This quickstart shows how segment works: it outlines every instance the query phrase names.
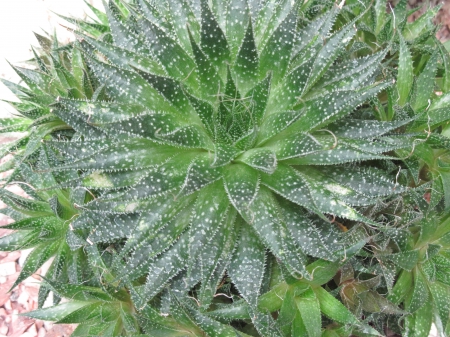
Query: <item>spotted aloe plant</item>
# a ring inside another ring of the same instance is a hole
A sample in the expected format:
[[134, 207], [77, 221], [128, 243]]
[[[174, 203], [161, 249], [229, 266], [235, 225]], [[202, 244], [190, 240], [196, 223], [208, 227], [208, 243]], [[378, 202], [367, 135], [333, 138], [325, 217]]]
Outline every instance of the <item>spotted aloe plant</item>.
[[[71, 159], [53, 170], [82, 170], [82, 182], [85, 187], [99, 191], [100, 197], [83, 207], [83, 213], [72, 223], [74, 230], [89, 229], [89, 234], [83, 239], [92, 244], [127, 239], [112, 264], [122, 282], [129, 283], [146, 275], [146, 284], [136, 289], [136, 295], [142, 306], [160, 292], [172, 277], [184, 275], [187, 289], [201, 282], [200, 305], [207, 308], [214, 288], [220, 281], [225, 268], [242, 296], [254, 307], [265, 270], [266, 248], [294, 275], [311, 279], [306, 267], [309, 255], [334, 260], [344, 257], [346, 250], [361, 242], [339, 242], [339, 229], [326, 224], [334, 217], [348, 221], [372, 222], [353, 207], [375, 203], [378, 198], [404, 191], [375, 167], [351, 166], [344, 168], [342, 164], [389, 158], [385, 153], [397, 149], [413, 147], [411, 137], [391, 132], [407, 122], [403, 120], [394, 122], [362, 121], [356, 116], [347, 117], [354, 109], [386, 88], [391, 83], [380, 74], [380, 62], [385, 55], [384, 51], [360, 60], [360, 67], [344, 73], [345, 64], [335, 64], [355, 33], [352, 22], [322, 41], [329, 32], [339, 10], [328, 11], [297, 33], [299, 5], [283, 1], [273, 8], [257, 6], [239, 2], [226, 4], [226, 12], [204, 2], [174, 2], [167, 8], [143, 1], [130, 8], [128, 17], [124, 18], [112, 2], [107, 9], [113, 43], [102, 42], [80, 33], [80, 45], [86, 56], [86, 61], [113, 100], [106, 102], [95, 102], [58, 97], [52, 112], [77, 129], [79, 136], [69, 142], [47, 142], [46, 146]], [[309, 231], [326, 227], [313, 242]], [[328, 249], [318, 249], [318, 241], [330, 240]], [[153, 13], [172, 18], [162, 22]], [[99, 53], [108, 61], [98, 59]]]
[[[444, 146], [443, 135], [430, 136], [447, 118], [432, 126], [427, 118], [428, 134], [419, 133], [434, 95], [433, 87], [442, 49], [415, 67], [416, 85], [408, 43], [412, 38], [393, 29], [396, 39], [377, 45], [377, 49], [355, 58], [359, 27], [372, 9], [368, 3], [358, 9], [321, 1], [208, 1], [204, 0], [128, 1], [114, 0], [105, 5], [105, 14], [97, 10], [98, 23], [69, 20], [77, 25], [77, 41], [62, 48], [40, 38], [46, 50], [35, 58], [39, 71], [18, 69], [29, 88], [7, 83], [23, 101], [15, 106], [27, 118], [2, 120], [3, 132], [28, 131], [23, 138], [5, 146], [4, 153], [15, 151], [15, 156], [2, 168], [15, 170], [5, 183], [23, 182], [32, 199], [20, 199], [3, 189], [1, 194], [11, 208], [5, 212], [20, 221], [8, 226], [19, 231], [0, 240], [1, 249], [36, 248], [18, 283], [54, 254], [54, 270], [45, 276], [41, 303], [50, 291], [73, 301], [31, 313], [32, 317], [80, 324], [73, 336], [262, 336], [379, 335], [377, 315], [405, 315], [410, 308], [395, 297], [397, 269], [409, 262], [409, 254], [387, 249], [380, 240], [389, 225], [389, 205], [399, 200], [409, 205], [408, 217], [417, 194], [433, 182], [410, 183], [411, 168], [424, 164], [414, 150], [422, 146]], [[382, 261], [374, 267], [364, 262], [369, 256]], [[439, 48], [429, 36], [428, 48]], [[394, 295], [382, 296], [384, 288]]]

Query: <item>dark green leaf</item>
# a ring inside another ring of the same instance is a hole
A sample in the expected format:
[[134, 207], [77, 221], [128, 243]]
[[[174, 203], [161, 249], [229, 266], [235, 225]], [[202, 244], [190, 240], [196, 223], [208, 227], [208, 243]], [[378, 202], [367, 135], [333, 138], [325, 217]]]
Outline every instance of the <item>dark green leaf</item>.
[[258, 298], [264, 273], [264, 269], [266, 257], [265, 250], [258, 237], [250, 226], [244, 225], [241, 230], [239, 241], [232, 260], [227, 270], [232, 281], [242, 296], [253, 308], [257, 308]]

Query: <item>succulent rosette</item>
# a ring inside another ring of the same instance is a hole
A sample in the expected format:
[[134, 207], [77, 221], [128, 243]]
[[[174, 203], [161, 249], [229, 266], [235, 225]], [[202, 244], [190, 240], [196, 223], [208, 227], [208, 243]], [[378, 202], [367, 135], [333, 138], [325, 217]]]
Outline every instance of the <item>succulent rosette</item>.
[[383, 77], [380, 66], [386, 50], [355, 60], [346, 60], [346, 48], [356, 33], [353, 21], [330, 33], [340, 9], [334, 8], [306, 25], [299, 17], [299, 4], [281, 2], [274, 6], [257, 6], [238, 1], [210, 6], [207, 2], [171, 2], [169, 7], [141, 1], [130, 7], [127, 18], [112, 1], [107, 9], [112, 41], [107, 42], [79, 33], [79, 43], [88, 64], [109, 98], [105, 101], [79, 100], [60, 96], [51, 112], [76, 130], [76, 135], [69, 141], [49, 141], [44, 145], [68, 159], [52, 170], [82, 172], [82, 185], [97, 192], [99, 198], [83, 206], [72, 227], [86, 234], [82, 238], [91, 244], [125, 241], [112, 264], [121, 280], [128, 283], [145, 276], [147, 281], [135, 291], [144, 303], [158, 294], [170, 279], [184, 277], [186, 290], [200, 282], [200, 304], [207, 308], [225, 270], [240, 293], [250, 304], [256, 305], [269, 250], [294, 277], [312, 279], [306, 268], [310, 256], [335, 261], [366, 242], [358, 226], [344, 235], [333, 219], [348, 222], [373, 223], [355, 208], [374, 204], [380, 199], [405, 190], [373, 165], [360, 165], [361, 162], [392, 158], [386, 153], [413, 146], [412, 137], [394, 132], [408, 120], [388, 122], [368, 118], [354, 110], [390, 86], [393, 80]]

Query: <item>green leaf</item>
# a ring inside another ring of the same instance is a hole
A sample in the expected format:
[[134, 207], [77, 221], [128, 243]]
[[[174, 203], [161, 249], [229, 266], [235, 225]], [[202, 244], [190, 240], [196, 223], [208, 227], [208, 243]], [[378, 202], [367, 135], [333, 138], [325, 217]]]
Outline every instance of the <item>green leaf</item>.
[[259, 176], [257, 172], [249, 167], [241, 164], [236, 164], [224, 171], [224, 184], [226, 192], [230, 201], [240, 214], [245, 214], [253, 201], [259, 188]]
[[[200, 48], [194, 39], [191, 34], [189, 35], [194, 57], [197, 67], [196, 71], [200, 82], [201, 93], [203, 94], [202, 98], [212, 103], [217, 100], [217, 95], [220, 91], [223, 86], [223, 82], [218, 73], [212, 62], [205, 54]], [[196, 97], [194, 101], [198, 100]], [[193, 102], [194, 108], [195, 106]], [[191, 101], [192, 104], [192, 98]]]
[[444, 200], [445, 210], [450, 209], [450, 172], [441, 172], [440, 175], [440, 180], [441, 178], [444, 194]]
[[242, 221], [237, 222], [236, 219], [237, 212], [232, 208], [227, 211], [227, 216], [224, 221], [223, 226], [211, 240], [208, 244], [208, 248], [203, 250], [199, 260], [201, 268], [201, 285], [198, 297], [201, 304], [201, 309], [207, 309], [210, 305], [223, 278], [224, 273], [230, 262], [235, 245], [238, 236]]
[[443, 326], [447, 325], [449, 320], [450, 304], [450, 289], [448, 286], [444, 285], [439, 282], [434, 282], [429, 284], [429, 288], [433, 299], [433, 302], [437, 310], [438, 314]]
[[[133, 232], [133, 236], [129, 238], [124, 249], [116, 258], [114, 262], [121, 263], [122, 258], [128, 254], [130, 256], [125, 258], [127, 264], [121, 264], [118, 268], [118, 278], [130, 281], [137, 279], [145, 274], [150, 269], [155, 267], [165, 250], [177, 241], [179, 237], [186, 229], [189, 225], [190, 215], [192, 211], [192, 207], [186, 207], [186, 209], [180, 211], [179, 206], [177, 215], [170, 214], [162, 214], [163, 221], [155, 221], [153, 214], [145, 214], [141, 218], [140, 222]], [[129, 266], [134, 266], [134, 268], [129, 268]], [[168, 217], [172, 215], [172, 218]]]
[[269, 139], [279, 134], [284, 130], [297, 121], [302, 114], [304, 112], [300, 110], [298, 111], [284, 111], [273, 113], [269, 115], [263, 120], [258, 136], [257, 141], [257, 145], [261, 145]]
[[426, 65], [424, 69], [417, 78], [416, 81], [415, 95], [412, 104], [412, 108], [417, 111], [428, 106], [431, 102], [429, 99], [434, 91], [435, 87], [435, 80], [438, 62], [438, 53], [436, 52], [432, 54]]
[[410, 291], [413, 284], [413, 276], [411, 272], [407, 272], [406, 270], [402, 270], [400, 274], [396, 281], [395, 285], [392, 290], [387, 297], [388, 300], [395, 304], [399, 304]]
[[365, 196], [371, 198], [378, 198], [399, 193], [403, 193], [408, 190], [387, 177], [384, 171], [373, 168], [367, 168], [361, 167], [349, 169], [341, 167], [335, 167], [325, 166], [319, 170], [328, 177], [332, 177], [333, 181], [343, 186], [340, 188], [332, 182], [328, 182], [327, 178], [323, 178], [325, 187], [344, 197], [352, 194], [344, 188], [344, 186], [356, 192], [355, 199]]
[[[90, 125], [86, 121], [82, 113], [75, 110], [71, 110], [63, 105], [64, 104], [55, 103], [51, 111], [54, 115], [59, 117], [64, 123], [58, 121], [41, 125], [37, 131], [41, 131], [35, 135], [39, 135], [40, 139], [34, 140], [34, 142], [39, 142], [44, 137], [46, 133], [50, 133], [57, 130], [63, 130], [69, 128], [64, 124], [70, 125], [76, 131], [80, 133], [85, 135], [90, 138], [100, 138], [103, 134], [101, 131]], [[54, 130], [50, 129], [50, 126], [53, 126]], [[30, 151], [35, 147], [30, 147]], [[59, 101], [59, 96], [56, 100]]]
[[[176, 189], [180, 188], [186, 180], [188, 169], [197, 153], [188, 153], [180, 154], [176, 159], [173, 158], [165, 163], [152, 172], [149, 172], [146, 178], [141, 181], [130, 189], [124, 192], [123, 191], [113, 192], [107, 195], [104, 195], [104, 199], [93, 200], [87, 207], [87, 208], [101, 212], [113, 213], [116, 212], [136, 212], [140, 210], [145, 210], [145, 208], [152, 204], [151, 200], [145, 201], [150, 198], [164, 195], [171, 192], [175, 193]], [[172, 178], [168, 179], [169, 175]]]
[[72, 74], [74, 78], [78, 85], [77, 86], [82, 92], [83, 90], [83, 79], [84, 75], [85, 63], [84, 63], [81, 51], [77, 48], [76, 47], [72, 49], [72, 57], [71, 62], [72, 70]]
[[252, 310], [251, 313], [252, 322], [259, 333], [264, 336], [277, 337], [281, 337], [283, 336], [273, 317], [268, 313], [263, 313], [256, 310]]
[[[153, 139], [156, 143], [162, 143], [187, 148], [203, 148], [212, 150], [213, 146], [212, 141], [203, 128], [199, 125], [195, 124], [187, 125], [182, 122], [180, 118], [168, 113], [148, 113], [122, 121], [100, 125], [96, 124], [97, 127], [102, 129], [113, 137], [123, 136], [127, 135], [130, 137]], [[143, 125], [149, 125], [144, 128]]]
[[25, 231], [19, 231], [8, 235], [2, 236], [0, 239], [0, 249], [3, 251], [14, 251], [29, 248], [37, 244], [38, 242], [33, 234]]
[[[66, 279], [66, 269], [68, 265], [70, 250], [69, 245], [61, 244], [46, 274], [46, 278], [49, 278], [53, 280], [58, 279]], [[38, 298], [38, 308], [42, 308], [51, 290], [43, 284], [39, 289]], [[53, 300], [54, 305], [58, 298], [59, 295], [55, 292], [55, 296]]]
[[354, 21], [349, 23], [340, 30], [330, 37], [326, 43], [316, 56], [315, 61], [311, 69], [307, 83], [305, 87], [302, 92], [307, 92], [317, 81], [325, 72], [329, 67], [335, 60], [352, 38], [356, 31], [353, 26]]
[[403, 126], [411, 121], [410, 119], [394, 121], [392, 122], [369, 120], [353, 119], [343, 119], [332, 124], [328, 126], [328, 129], [334, 133], [336, 137], [340, 138], [361, 139], [372, 139], [383, 135]]
[[253, 308], [257, 308], [258, 298], [260, 292], [264, 271], [266, 256], [264, 248], [258, 237], [250, 226], [246, 225], [243, 225], [240, 233], [240, 237], [232, 260], [227, 270], [229, 276], [241, 295]]
[[53, 42], [52, 44], [52, 42], [49, 38], [34, 32], [35, 33], [33, 33], [35, 37], [43, 51], [47, 52], [47, 53], [51, 52]]
[[[228, 65], [227, 70], [227, 80], [225, 88], [225, 94], [223, 100], [222, 98], [222, 103], [227, 107], [232, 115], [236, 102], [234, 101], [242, 99], [241, 98], [241, 94], [238, 89], [235, 83], [230, 67]], [[223, 123], [228, 129], [228, 125], [222, 121], [222, 125]]]
[[258, 46], [265, 46], [267, 42], [274, 33], [278, 27], [285, 19], [291, 11], [295, 11], [295, 6], [292, 6], [292, 2], [288, 0], [280, 0], [282, 1], [270, 2], [265, 2], [261, 3], [260, 10], [256, 19], [255, 26], [255, 35]]
[[210, 163], [211, 161], [208, 154], [201, 154], [194, 159], [189, 166], [185, 180], [178, 195], [188, 195], [217, 180], [221, 179], [223, 167], [211, 168]]
[[118, 239], [126, 238], [130, 236], [139, 218], [134, 214], [109, 215], [93, 212], [85, 212], [72, 223], [73, 229], [89, 229], [90, 231], [88, 238], [90, 242], [97, 243], [113, 242]]
[[151, 265], [148, 274], [145, 286], [143, 290], [143, 297], [135, 304], [140, 307], [144, 307], [147, 301], [155, 296], [164, 286], [168, 281], [182, 271], [185, 267], [188, 258], [188, 236], [186, 231], [175, 244], [165, 253], [153, 263]]
[[255, 169], [266, 173], [271, 174], [276, 171], [277, 163], [277, 159], [275, 153], [269, 149], [265, 148], [255, 148], [249, 150], [245, 152], [235, 160], [246, 164]]
[[214, 145], [210, 137], [207, 135], [202, 127], [198, 125], [190, 125], [182, 127], [170, 132], [166, 133], [158, 133], [157, 138], [158, 139], [166, 143], [190, 148], [200, 148], [208, 150], [214, 150]]
[[422, 37], [435, 28], [433, 22], [436, 15], [440, 8], [440, 6], [436, 6], [434, 7], [426, 8], [423, 14], [420, 15], [417, 19], [412, 22], [407, 22], [403, 29], [402, 34], [407, 41], [413, 41], [418, 38]]
[[[119, 221], [124, 219], [117, 218], [117, 227], [121, 226], [129, 226], [133, 228], [122, 230], [131, 232], [126, 243], [120, 253], [115, 257], [113, 265], [118, 267], [119, 273], [119, 277], [124, 278], [125, 276], [132, 280], [140, 277], [153, 262], [157, 256], [161, 254], [169, 246], [174, 243], [189, 224], [191, 218], [190, 214], [192, 211], [192, 196], [178, 201], [167, 201], [164, 203], [155, 203], [139, 216], [131, 216], [132, 222]], [[121, 264], [124, 258], [127, 261], [126, 266]], [[131, 270], [129, 266], [135, 266]]]
[[424, 306], [427, 302], [429, 298], [429, 292], [427, 284], [427, 281], [420, 270], [417, 267], [414, 271], [414, 286], [413, 291], [409, 293], [405, 301], [405, 308], [408, 312], [413, 313], [417, 311]]
[[17, 132], [26, 131], [29, 126], [32, 122], [28, 120], [23, 118], [3, 118], [1, 119], [0, 120], [0, 133]]
[[[83, 20], [76, 19], [58, 14], [57, 14], [59, 17], [70, 23], [79, 29], [80, 29], [86, 33], [95, 37], [98, 38], [104, 33], [108, 32], [108, 27], [105, 25], [94, 22], [87, 22]], [[52, 49], [58, 49], [58, 47], [53, 46]]]
[[[154, 142], [146, 139], [132, 138], [115, 145], [115, 142], [105, 141], [94, 150], [91, 141], [85, 142], [59, 144], [55, 142], [49, 144], [53, 147], [62, 149], [60, 145], [69, 146], [69, 153], [71, 148], [77, 146], [84, 158], [74, 158], [72, 162], [56, 168], [58, 170], [74, 169], [93, 170], [97, 172], [124, 170], [137, 170], [141, 168], [155, 168], [165, 163], [170, 159], [179, 154], [179, 149], [170, 146], [160, 145], [156, 146]], [[115, 187], [112, 183], [104, 182], [105, 187]]]
[[339, 239], [341, 234], [337, 228], [329, 223], [319, 219], [314, 219], [311, 217], [307, 217], [302, 210], [291, 204], [285, 203], [281, 203], [281, 209], [286, 217], [286, 224], [290, 234], [296, 241], [298, 245], [303, 251], [309, 255], [331, 261], [335, 261], [342, 258], [343, 253], [342, 248], [342, 243]]
[[349, 206], [335, 194], [332, 190], [324, 189], [320, 181], [320, 177], [314, 172], [308, 172], [305, 170], [295, 170], [287, 166], [279, 164], [276, 172], [269, 176], [267, 175], [262, 175], [262, 183], [270, 188], [283, 197], [295, 203], [313, 211], [324, 219], [323, 213], [326, 213], [352, 220], [360, 221], [368, 223], [373, 223], [372, 221], [358, 213], [356, 210]]
[[[76, 279], [75, 283], [82, 283], [82, 279], [87, 277], [90, 278], [94, 277], [110, 284], [116, 283], [116, 279], [113, 275], [109, 268], [106, 267], [105, 260], [106, 258], [108, 265], [110, 255], [105, 251], [100, 252], [97, 245], [87, 245], [81, 250], [75, 251], [72, 255], [74, 258], [72, 267], [73, 269], [72, 279]], [[116, 289], [114, 291], [108, 287], [101, 288], [106, 291], [112, 296], [116, 298], [124, 298], [123, 291]]]
[[224, 144], [219, 143], [215, 143], [214, 145], [215, 149], [214, 154], [214, 160], [211, 165], [212, 167], [216, 167], [223, 166], [227, 164], [228, 164], [239, 155], [242, 151], [234, 147]]
[[329, 282], [336, 274], [341, 265], [341, 261], [337, 262], [331, 262], [319, 259], [312, 263], [307, 266], [307, 270], [312, 276], [312, 280], [306, 282], [312, 286], [324, 285], [324, 284]]
[[378, 35], [381, 31], [381, 30], [386, 23], [387, 22], [386, 17], [386, 4], [384, 0], [376, 0], [374, 7], [375, 11], [376, 20], [375, 27], [375, 34]]
[[283, 302], [278, 315], [277, 322], [284, 335], [289, 335], [293, 327], [296, 316], [299, 312], [297, 308], [295, 294], [295, 288], [291, 287], [287, 290], [283, 300]]
[[179, 112], [188, 116], [194, 112], [187, 97], [180, 83], [172, 78], [155, 75], [144, 71], [136, 70], [142, 77], [146, 80], [163, 96], [172, 104], [176, 107]]
[[209, 135], [214, 136], [215, 130], [217, 126], [215, 122], [215, 117], [216, 113], [214, 108], [208, 101], [199, 99], [187, 93], [186, 94], [188, 98], [189, 98], [190, 102], [201, 121], [205, 127]]
[[410, 271], [414, 268], [418, 261], [419, 257], [419, 251], [417, 250], [410, 250], [412, 251], [408, 251], [396, 253], [385, 255], [378, 255], [380, 259], [387, 259], [391, 261], [398, 266], [406, 270]]
[[172, 109], [171, 105], [162, 97], [156, 89], [155, 89], [137, 73], [124, 69], [120, 69], [114, 66], [88, 58], [88, 63], [92, 68], [98, 78], [106, 87], [110, 95], [119, 103], [129, 104], [133, 103], [142, 105], [149, 109], [157, 111], [171, 111]]
[[439, 109], [426, 110], [421, 114], [419, 114], [414, 122], [410, 128], [411, 131], [415, 131], [422, 132], [425, 130], [432, 130], [441, 125], [444, 125], [448, 123], [450, 119], [450, 114], [447, 108], [437, 108]]
[[206, 53], [213, 64], [220, 69], [230, 58], [230, 52], [227, 40], [224, 33], [219, 25], [210, 8], [207, 0], [201, 0], [201, 36], [200, 45], [204, 53]]
[[435, 43], [437, 44], [440, 58], [441, 58], [444, 70], [442, 89], [443, 93], [447, 93], [450, 89], [450, 56], [442, 43], [436, 39]]
[[186, 83], [189, 87], [195, 90], [198, 84], [196, 80], [196, 75], [194, 71], [196, 67], [195, 63], [182, 47], [155, 24], [142, 18], [139, 22], [140, 26], [144, 33], [145, 38], [154, 56], [163, 66], [168, 75], [174, 77], [182, 83]]
[[327, 291], [321, 287], [312, 288], [320, 304], [320, 309], [324, 315], [337, 322], [345, 324], [354, 324], [358, 322], [356, 318], [341, 302], [336, 299]]
[[38, 269], [51, 257], [55, 254], [62, 242], [57, 241], [47, 245], [43, 245], [36, 248], [30, 253], [25, 261], [21, 272], [19, 276], [16, 280], [11, 288], [13, 288], [28, 277], [34, 273]]
[[260, 125], [264, 117], [266, 110], [267, 102], [269, 98], [272, 81], [272, 75], [270, 72], [266, 77], [247, 93], [246, 96], [251, 98], [251, 116], [253, 120], [254, 125]]
[[41, 96], [57, 95], [59, 93], [57, 89], [63, 90], [63, 88], [59, 82], [60, 81], [52, 81], [52, 77], [47, 74], [41, 72], [19, 67], [12, 67], [16, 72], [33, 92]]
[[41, 216], [39, 217], [33, 217], [25, 218], [21, 220], [14, 222], [11, 224], [2, 226], [2, 228], [6, 229], [17, 230], [31, 230], [45, 226], [47, 224], [51, 224], [48, 226], [52, 226], [57, 223], [60, 223], [60, 220], [59, 220], [53, 216]]
[[95, 171], [83, 176], [82, 182], [83, 186], [87, 188], [98, 189], [107, 189], [105, 190], [114, 189], [118, 189], [126, 187], [131, 187], [138, 184], [141, 180], [148, 176], [148, 172], [147, 169], [138, 169], [138, 170], [118, 172], [109, 172], [105, 173]]
[[231, 56], [233, 60], [239, 52], [239, 46], [245, 44], [246, 34], [248, 34], [248, 28], [250, 24], [248, 0], [228, 0], [226, 6], [227, 4], [226, 13], [226, 34]]
[[295, 203], [313, 210], [319, 213], [320, 212], [315, 205], [309, 193], [303, 193], [308, 190], [308, 188], [305, 180], [297, 174], [297, 171], [287, 166], [280, 164], [272, 175], [264, 175], [262, 181], [263, 185], [264, 184], [273, 190], [278, 194]]
[[323, 39], [328, 36], [333, 25], [335, 21], [336, 17], [339, 12], [339, 8], [336, 6], [322, 15], [316, 18], [311, 22], [303, 29], [299, 33], [298, 37], [294, 40], [293, 60], [292, 64], [298, 65], [298, 61], [302, 62], [303, 56], [303, 52], [310, 47], [315, 50], [314, 46], [322, 44]]
[[194, 318], [199, 327], [209, 335], [220, 337], [236, 337], [234, 336], [251, 337], [243, 333], [234, 329], [233, 327], [226, 324], [221, 323], [201, 314], [197, 310], [193, 310], [191, 314]]
[[[200, 24], [197, 20], [194, 13], [192, 6], [189, 1], [183, 0], [168, 0], [168, 12], [170, 20], [173, 24], [174, 31], [183, 49], [189, 51], [191, 47], [190, 34], [194, 35], [195, 41], [200, 41]], [[185, 28], [188, 27], [189, 31]]]
[[291, 273], [298, 277], [302, 276], [308, 279], [310, 276], [305, 268], [306, 264], [306, 256], [299, 248], [294, 241], [292, 237], [288, 235], [286, 225], [280, 214], [274, 197], [270, 191], [265, 188], [260, 188], [253, 202], [248, 209], [246, 213], [242, 215], [246, 222], [252, 226], [266, 246], [271, 250], [274, 255], [287, 265]]
[[[130, 70], [132, 70], [131, 66], [138, 69], [157, 75], [163, 76], [167, 74], [162, 66], [156, 61], [148, 57], [144, 54], [138, 54], [123, 48], [95, 39], [93, 39], [88, 36], [78, 33], [82, 37], [80, 44], [84, 51], [94, 55], [96, 50], [99, 52], [110, 60], [115, 65]], [[74, 50], [78, 50], [75, 47]]]
[[15, 96], [20, 97], [24, 96], [27, 97], [31, 94], [32, 94], [32, 91], [16, 83], [9, 81], [5, 79], [2, 78], [1, 77], [0, 82], [4, 84], [6, 88], [10, 90]]
[[48, 203], [19, 196], [9, 191], [4, 189], [0, 189], [0, 195], [4, 203], [16, 210], [24, 214], [32, 216], [42, 216], [53, 215], [53, 212], [50, 207]]
[[81, 159], [86, 158], [103, 150], [111, 146], [111, 142], [103, 139], [86, 141], [82, 140], [72, 140], [70, 141], [47, 141], [46, 144], [45, 149], [50, 149], [62, 156], [68, 159], [73, 160]]
[[320, 337], [322, 324], [321, 319], [321, 311], [319, 302], [314, 291], [310, 288], [304, 292], [295, 300], [303, 322], [305, 325], [309, 337]]
[[306, 95], [306, 97], [314, 97], [317, 95], [322, 95], [326, 90], [345, 89], [351, 89], [355, 90], [364, 85], [371, 80], [372, 76], [379, 71], [380, 63], [385, 58], [387, 50], [382, 51], [374, 54], [359, 58], [337, 63], [331, 66], [327, 72], [318, 82], [315, 87], [318, 87], [317, 92], [313, 91]]
[[[299, 311], [297, 311], [295, 317], [294, 321], [293, 321], [291, 329], [292, 335], [292, 337], [304, 337], [308, 336], [308, 331], [307, 333], [306, 327], [302, 319]], [[326, 336], [325, 333], [327, 332], [324, 332], [324, 337]]]
[[114, 40], [114, 44], [121, 48], [131, 51], [140, 53], [144, 54], [148, 54], [148, 51], [141, 38], [134, 32], [130, 26], [125, 23], [122, 14], [117, 6], [114, 1], [110, 1], [107, 5], [104, 6], [108, 17], [108, 20], [112, 35]]
[[[59, 59], [56, 58], [51, 55], [51, 62], [53, 66], [51, 69], [55, 73], [54, 77], [58, 78], [61, 83], [66, 90], [68, 90], [76, 88], [81, 89], [81, 87], [78, 87], [78, 83], [77, 82], [71, 73], [61, 64]], [[84, 96], [82, 95], [76, 98], [81, 98]]]
[[187, 310], [184, 304], [180, 302], [176, 296], [169, 292], [170, 296], [170, 313], [173, 318], [183, 326], [184, 326], [189, 330], [193, 331], [194, 335], [199, 335], [203, 333], [195, 323], [193, 319]]
[[260, 59], [260, 77], [266, 77], [269, 72], [271, 72], [272, 80], [274, 85], [278, 84], [285, 74], [289, 65], [290, 57], [293, 47], [293, 41], [295, 40], [296, 32], [295, 28], [297, 23], [297, 19], [293, 11], [292, 11], [277, 28], [275, 32], [273, 33], [261, 52]]
[[108, 25], [108, 18], [106, 14], [91, 4], [86, 0], [84, 2], [95, 15], [96, 17], [96, 19], [100, 20], [101, 23], [105, 25]]
[[394, 21], [395, 29], [398, 29], [405, 26], [406, 21], [407, 17], [407, 13], [408, 11], [406, 7], [407, 7], [407, 1], [402, 0], [395, 6], [394, 13], [396, 16], [396, 20]]
[[424, 337], [429, 336], [432, 323], [433, 315], [433, 310], [431, 302], [424, 302], [424, 306], [417, 311], [417, 312], [412, 315], [407, 315], [405, 318], [405, 335], [409, 336], [420, 337]]
[[332, 148], [327, 150], [313, 152], [297, 158], [293, 158], [286, 162], [287, 163], [293, 165], [334, 165], [362, 161], [381, 159], [391, 159], [393, 158], [383, 154], [383, 153], [398, 149], [411, 147], [412, 141], [410, 137], [406, 138], [388, 139], [388, 143], [382, 139], [374, 141], [343, 139], [339, 140], [335, 148], [333, 144], [327, 148]]
[[101, 303], [97, 302], [98, 303], [91, 303], [69, 314], [57, 322], [61, 324], [82, 323], [96, 315], [101, 316], [98, 314], [102, 314], [106, 316], [104, 311], [102, 307], [103, 307]]
[[189, 254], [190, 262], [188, 272], [189, 273], [193, 267], [193, 263], [210, 240], [215, 236], [217, 231], [221, 230], [229, 205], [228, 199], [222, 186], [222, 182], [218, 181], [202, 189], [199, 193], [193, 213], [189, 230], [190, 235]]
[[[120, 319], [120, 312], [116, 308], [113, 310], [110, 308], [105, 308], [105, 306], [101, 306], [102, 314], [92, 315], [98, 320], [107, 322], [94, 324], [89, 321], [84, 324], [79, 324], [72, 334], [73, 337], [83, 337], [90, 336], [88, 337], [101, 336], [116, 336], [121, 333], [122, 329], [122, 323]], [[107, 316], [107, 319], [103, 318]]]
[[386, 83], [381, 83], [368, 86], [358, 90], [341, 91], [328, 94], [321, 98], [306, 103], [306, 110], [295, 123], [289, 126], [287, 133], [307, 132], [313, 129], [317, 129], [323, 127], [343, 117], [353, 111], [356, 107], [386, 88], [390, 84]]
[[331, 143], [330, 145], [321, 143], [313, 136], [309, 134], [305, 133], [298, 133], [282, 139], [275, 141], [271, 141], [264, 146], [273, 150], [280, 161], [292, 158], [301, 157], [310, 154], [325, 151], [333, 145]]
[[314, 63], [314, 58], [312, 57], [292, 70], [285, 76], [281, 82], [273, 91], [270, 96], [267, 110], [270, 112], [279, 112], [288, 109], [296, 103], [303, 92], [304, 89], [308, 82], [310, 71]]
[[47, 308], [37, 310], [22, 314], [22, 315], [33, 318], [42, 320], [53, 321], [59, 321], [63, 319], [67, 316], [83, 308], [92, 304], [91, 302], [74, 301], [70, 301], [59, 305]]
[[127, 312], [129, 309], [122, 306], [120, 309], [120, 318], [123, 324], [125, 330], [129, 332], [133, 332], [137, 333], [140, 329], [136, 318], [133, 313]]
[[[248, 20], [248, 27], [243, 40], [236, 59], [234, 65], [234, 70], [236, 74], [236, 82], [238, 87], [241, 92], [245, 93], [251, 89], [255, 85], [258, 78], [259, 58], [256, 45], [254, 40], [253, 31], [251, 20]], [[239, 1], [240, 4], [244, 1]], [[235, 25], [235, 22], [232, 23]]]
[[[149, 0], [139, 0], [135, 3], [137, 7], [145, 18], [149, 21], [159, 25], [163, 29], [167, 32], [173, 30], [171, 20], [164, 19], [164, 14], [166, 13], [167, 7], [166, 3], [152, 2], [147, 1]], [[160, 7], [162, 4], [164, 7]]]
[[412, 58], [409, 50], [403, 37], [399, 34], [400, 46], [398, 71], [396, 87], [397, 87], [399, 98], [398, 105], [402, 106], [406, 104], [413, 82], [413, 67]]

